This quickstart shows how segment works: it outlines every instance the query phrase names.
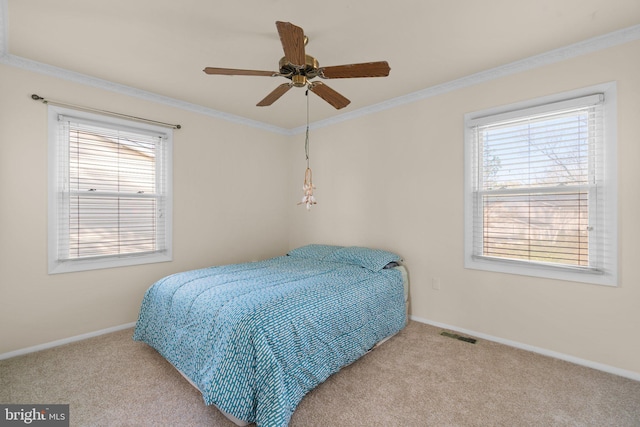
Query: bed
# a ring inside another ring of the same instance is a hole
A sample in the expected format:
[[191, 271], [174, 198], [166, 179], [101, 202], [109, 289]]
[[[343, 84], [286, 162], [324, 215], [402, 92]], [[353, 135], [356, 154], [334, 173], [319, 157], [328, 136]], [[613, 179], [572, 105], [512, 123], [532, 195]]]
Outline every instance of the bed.
[[304, 395], [343, 367], [355, 361], [377, 344], [400, 331], [406, 324], [406, 306], [407, 286], [406, 273], [397, 254], [377, 249], [323, 245], [306, 245], [281, 256], [262, 261], [205, 268], [169, 275], [154, 284], [145, 292], [133, 338], [152, 346], [200, 391], [206, 405], [214, 405], [236, 424], [256, 423], [258, 427], [285, 426]]

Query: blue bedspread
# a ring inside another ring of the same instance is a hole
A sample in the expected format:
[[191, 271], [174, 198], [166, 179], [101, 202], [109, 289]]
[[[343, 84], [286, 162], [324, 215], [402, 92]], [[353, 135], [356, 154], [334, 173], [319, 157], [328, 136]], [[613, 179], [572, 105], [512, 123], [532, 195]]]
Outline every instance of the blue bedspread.
[[374, 271], [354, 265], [283, 256], [263, 261], [207, 268], [175, 274], [162, 279], [149, 288], [144, 297], [133, 338], [149, 344], [189, 378], [201, 391], [206, 404], [213, 404], [239, 419], [255, 423], [259, 426], [286, 426], [294, 410], [305, 394], [343, 367], [359, 358], [380, 340], [401, 330], [407, 324], [401, 273], [395, 269]]

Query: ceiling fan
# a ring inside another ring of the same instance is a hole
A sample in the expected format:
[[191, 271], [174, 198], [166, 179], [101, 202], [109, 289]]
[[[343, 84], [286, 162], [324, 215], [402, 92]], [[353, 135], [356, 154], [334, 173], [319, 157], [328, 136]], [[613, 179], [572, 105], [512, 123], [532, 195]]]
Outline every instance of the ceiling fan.
[[324, 79], [374, 77], [385, 77], [389, 75], [390, 65], [385, 61], [340, 65], [336, 66], [320, 67], [319, 62], [313, 57], [305, 53], [305, 46], [308, 41], [302, 28], [288, 22], [277, 21], [276, 25], [285, 55], [279, 62], [279, 71], [266, 71], [208, 67], [203, 70], [206, 74], [217, 75], [238, 75], [255, 76], [284, 77], [292, 81], [280, 85], [257, 104], [257, 106], [270, 106], [292, 87], [306, 87], [337, 109], [345, 108], [351, 101], [320, 81], [313, 82], [309, 81], [317, 77]]

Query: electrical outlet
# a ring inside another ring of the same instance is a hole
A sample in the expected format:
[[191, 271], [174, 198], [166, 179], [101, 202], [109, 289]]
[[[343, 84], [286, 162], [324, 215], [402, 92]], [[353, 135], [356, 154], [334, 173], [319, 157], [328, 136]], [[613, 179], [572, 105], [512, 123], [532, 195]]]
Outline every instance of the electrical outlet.
[[441, 281], [439, 277], [433, 277], [432, 280], [432, 288], [435, 290], [440, 290], [441, 286]]

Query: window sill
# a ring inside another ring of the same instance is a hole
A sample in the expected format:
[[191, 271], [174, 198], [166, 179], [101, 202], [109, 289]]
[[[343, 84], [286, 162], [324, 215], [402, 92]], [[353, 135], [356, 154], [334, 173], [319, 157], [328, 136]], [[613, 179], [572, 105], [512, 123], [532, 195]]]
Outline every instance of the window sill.
[[608, 286], [618, 286], [617, 279], [617, 275], [607, 271], [569, 267], [556, 266], [523, 262], [480, 257], [466, 257], [464, 268], [471, 269], [543, 278], [577, 282]]
[[164, 252], [159, 253], [140, 255], [131, 255], [120, 257], [109, 257], [94, 259], [79, 260], [59, 261], [54, 261], [49, 264], [48, 274], [57, 274], [74, 272], [101, 269], [129, 266], [173, 261], [171, 253]]

